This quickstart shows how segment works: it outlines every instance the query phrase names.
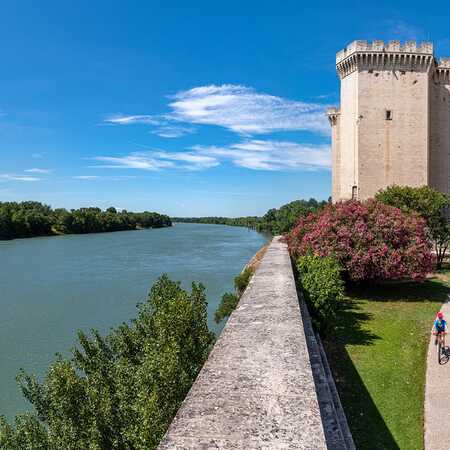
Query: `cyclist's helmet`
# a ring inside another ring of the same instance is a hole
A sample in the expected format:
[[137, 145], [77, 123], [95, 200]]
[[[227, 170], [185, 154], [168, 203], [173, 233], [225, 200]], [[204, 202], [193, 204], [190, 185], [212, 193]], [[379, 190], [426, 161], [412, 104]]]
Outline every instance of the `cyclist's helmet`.
[[437, 314], [437, 316], [440, 320], [441, 319], [445, 316], [444, 315], [440, 310]]

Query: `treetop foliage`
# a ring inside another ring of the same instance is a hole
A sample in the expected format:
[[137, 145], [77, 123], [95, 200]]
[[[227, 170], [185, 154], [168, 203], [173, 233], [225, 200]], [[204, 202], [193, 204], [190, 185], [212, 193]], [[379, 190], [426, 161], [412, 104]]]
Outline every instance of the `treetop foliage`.
[[115, 231], [133, 230], [139, 228], [155, 228], [171, 226], [170, 217], [152, 212], [133, 213], [125, 211], [118, 212], [113, 206], [104, 211], [95, 207], [67, 210], [62, 208], [52, 209], [47, 205], [36, 202], [0, 202], [0, 239], [24, 238], [38, 236], [47, 236], [55, 234], [78, 234]]
[[325, 201], [318, 201], [312, 198], [308, 200], [297, 200], [284, 205], [277, 209], [275, 208], [269, 210], [259, 221], [256, 227], [257, 231], [265, 231], [269, 232], [273, 235], [283, 234], [291, 230], [300, 218], [318, 210], [324, 207], [328, 203]]
[[386, 189], [381, 191], [376, 194], [376, 199], [386, 204], [397, 207], [407, 213], [417, 213], [426, 220], [431, 240], [433, 241], [437, 258], [437, 267], [440, 268], [445, 257], [450, 240], [449, 208], [450, 204], [450, 197], [428, 186], [417, 187], [401, 186], [391, 186]]
[[34, 405], [35, 413], [17, 416], [12, 426], [4, 418], [0, 418], [0, 449], [5, 450], [41, 449], [46, 450], [82, 450], [89, 449], [114, 450], [155, 449], [162, 437], [206, 359], [214, 339], [207, 326], [207, 306], [204, 287], [194, 282], [190, 293], [182, 289], [179, 283], [172, 281], [164, 274], [152, 287], [146, 302], [138, 306], [138, 317], [129, 324], [124, 324], [114, 329], [105, 338], [93, 329], [91, 336], [78, 332], [78, 347], [74, 349], [71, 360], [59, 356], [51, 365], [43, 382], [39, 383], [34, 376], [21, 372], [18, 378], [23, 394]]
[[441, 218], [450, 204], [450, 198], [446, 195], [428, 186], [415, 187], [405, 186], [391, 186], [378, 192], [375, 197], [379, 201], [386, 204], [400, 208], [403, 212], [416, 212], [430, 224], [433, 220]]

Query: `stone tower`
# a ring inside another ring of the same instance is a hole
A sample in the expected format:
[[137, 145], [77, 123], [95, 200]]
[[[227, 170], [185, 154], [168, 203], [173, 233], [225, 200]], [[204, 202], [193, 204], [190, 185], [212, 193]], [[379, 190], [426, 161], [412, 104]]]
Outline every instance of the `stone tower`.
[[353, 198], [366, 199], [374, 196], [377, 191], [393, 184], [416, 186], [429, 185], [449, 194], [450, 181], [450, 58], [439, 62], [435, 59], [431, 42], [418, 45], [413, 41], [400, 46], [400, 41], [392, 41], [385, 45], [383, 41], [374, 41], [371, 45], [364, 41], [354, 41], [345, 49], [336, 54], [336, 66], [341, 82], [340, 98], [341, 102], [340, 108], [332, 108], [327, 111], [332, 130], [332, 201]]

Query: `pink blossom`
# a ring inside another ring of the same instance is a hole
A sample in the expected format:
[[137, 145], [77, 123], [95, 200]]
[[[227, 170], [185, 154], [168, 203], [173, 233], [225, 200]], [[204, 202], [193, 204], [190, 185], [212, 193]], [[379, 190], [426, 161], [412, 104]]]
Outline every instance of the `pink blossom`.
[[427, 230], [424, 220], [417, 216], [406, 215], [397, 208], [385, 205], [375, 200], [369, 200], [363, 203], [351, 200], [326, 206], [322, 211], [300, 218], [293, 230], [286, 236], [291, 254], [295, 257], [311, 252], [320, 256], [335, 255], [341, 263], [349, 278], [353, 280], [398, 279], [409, 278], [422, 281], [426, 274], [432, 270], [434, 257], [431, 252], [431, 244], [428, 239]]

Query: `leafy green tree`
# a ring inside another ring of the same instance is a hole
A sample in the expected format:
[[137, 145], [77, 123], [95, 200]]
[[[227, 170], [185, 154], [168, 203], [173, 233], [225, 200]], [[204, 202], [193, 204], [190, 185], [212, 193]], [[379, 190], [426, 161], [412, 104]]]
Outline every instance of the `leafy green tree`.
[[94, 330], [90, 337], [82, 332], [78, 333], [79, 346], [74, 350], [70, 360], [59, 356], [49, 369], [43, 382], [39, 383], [34, 376], [21, 372], [18, 378], [23, 394], [34, 405], [35, 413], [16, 417], [14, 425], [9, 425], [3, 417], [0, 421], [0, 449], [5, 450], [27, 449], [58, 450], [112, 449], [116, 450], [155, 449], [206, 359], [214, 338], [207, 325], [207, 306], [204, 287], [194, 282], [190, 293], [182, 289], [178, 283], [164, 275], [152, 286], [147, 302], [138, 305], [138, 317], [129, 324], [123, 324], [104, 337]]
[[157, 228], [171, 226], [171, 222], [168, 216], [152, 212], [135, 213], [124, 211], [118, 214], [116, 209], [111, 207], [104, 211], [99, 208], [86, 208], [74, 209], [70, 211], [60, 208], [53, 210], [48, 206], [37, 202], [24, 202], [20, 203], [12, 202], [0, 203], [0, 240], [57, 234], [77, 234], [131, 230], [138, 228]]
[[51, 226], [51, 209], [46, 205], [36, 202], [28, 202], [19, 203], [15, 202], [0, 202], [0, 239], [11, 239], [16, 237], [23, 238], [39, 235], [49, 235], [52, 233]]
[[319, 202], [312, 198], [308, 200], [297, 200], [282, 206], [278, 209], [270, 209], [261, 219], [256, 228], [259, 231], [267, 231], [274, 235], [287, 233], [292, 229], [299, 219], [300, 217], [305, 216], [322, 208], [328, 203], [324, 201]]
[[376, 195], [376, 199], [386, 204], [400, 208], [403, 211], [408, 213], [415, 212], [425, 219], [435, 248], [437, 268], [441, 268], [450, 242], [450, 225], [449, 221], [448, 210], [450, 203], [450, 197], [428, 186], [417, 187], [401, 186], [392, 186], [380, 191]]

